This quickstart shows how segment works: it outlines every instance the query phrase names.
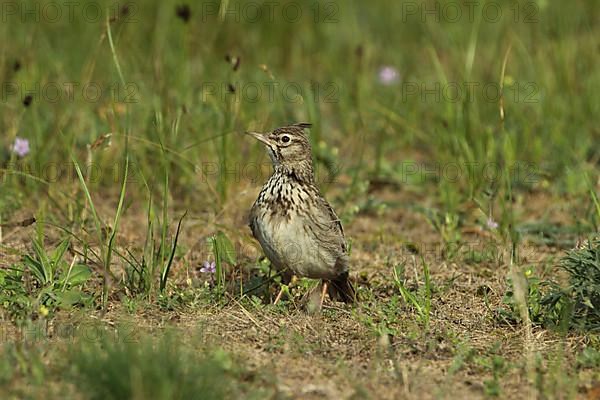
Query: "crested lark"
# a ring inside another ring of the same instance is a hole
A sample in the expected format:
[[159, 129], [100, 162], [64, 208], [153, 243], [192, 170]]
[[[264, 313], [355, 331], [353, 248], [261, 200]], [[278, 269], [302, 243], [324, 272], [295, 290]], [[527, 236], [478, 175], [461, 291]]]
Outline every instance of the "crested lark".
[[356, 300], [355, 292], [348, 278], [348, 264], [347, 247], [341, 222], [329, 204], [322, 196], [315, 183], [310, 143], [303, 130], [312, 125], [305, 123], [282, 127], [266, 134], [246, 132], [266, 145], [274, 170], [273, 174], [263, 187], [250, 212], [249, 225], [255, 238], [259, 241], [265, 254], [276, 269], [282, 273], [282, 278], [285, 283], [289, 282], [293, 275], [323, 280], [321, 303], [327, 290], [331, 298], [350, 303]]

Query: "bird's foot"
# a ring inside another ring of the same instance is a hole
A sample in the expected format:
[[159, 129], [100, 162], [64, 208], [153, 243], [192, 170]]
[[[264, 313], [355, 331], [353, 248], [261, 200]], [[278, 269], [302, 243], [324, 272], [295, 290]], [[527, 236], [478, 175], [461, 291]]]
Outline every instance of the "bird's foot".
[[298, 277], [294, 276], [290, 280], [289, 284], [281, 284], [281, 288], [276, 297], [273, 304], [275, 305], [278, 304], [284, 294], [285, 294], [290, 298], [292, 298], [292, 293], [291, 295], [290, 289], [296, 282]]
[[287, 285], [282, 284], [281, 287], [281, 288], [273, 303], [275, 305], [277, 305], [281, 299], [283, 294], [285, 293], [289, 295], [290, 294], [289, 290], [289, 286]]

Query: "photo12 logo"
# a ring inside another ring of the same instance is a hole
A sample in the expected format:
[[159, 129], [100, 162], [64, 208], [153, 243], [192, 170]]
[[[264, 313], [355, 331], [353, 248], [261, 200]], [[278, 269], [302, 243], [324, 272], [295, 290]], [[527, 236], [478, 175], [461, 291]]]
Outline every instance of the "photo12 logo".
[[271, 103], [282, 101], [289, 103], [300, 104], [309, 99], [316, 103], [338, 103], [340, 96], [340, 88], [335, 82], [313, 82], [309, 84], [304, 84], [297, 82], [285, 82], [268, 81], [264, 82], [202, 82], [200, 89], [203, 102], [214, 101], [212, 100], [254, 103], [264, 102]]
[[82, 21], [92, 23], [100, 23], [105, 22], [107, 18], [111, 21], [117, 20], [127, 23], [134, 23], [139, 21], [136, 17], [139, 7], [135, 2], [120, 3], [114, 3], [107, 6], [106, 2], [84, 1], [76, 1], [66, 0], [64, 1], [3, 1], [0, 7], [0, 20], [4, 23], [10, 22], [31, 23], [72, 23], [76, 21]]
[[[231, 182], [239, 183], [244, 181], [256, 185], [262, 185], [272, 174], [272, 164], [269, 160], [264, 162], [225, 163], [219, 162], [203, 162], [197, 167], [197, 171], [200, 175], [198, 181], [204, 183], [211, 181], [216, 181], [220, 178], [225, 177]], [[315, 181], [319, 184], [330, 184], [334, 183], [339, 172], [343, 169], [341, 165], [330, 165], [326, 167], [319, 164], [314, 166]]]
[[489, 103], [495, 103], [501, 100], [502, 98], [513, 103], [539, 103], [539, 97], [540, 89], [536, 82], [518, 82], [506, 79], [509, 84], [501, 85], [497, 82], [447, 82], [443, 83], [439, 82], [426, 82], [412, 81], [402, 82], [402, 102], [417, 101], [423, 103], [462, 103], [467, 102], [472, 103], [479, 99]]
[[520, 2], [509, 2], [465, 0], [463, 1], [451, 1], [445, 2], [435, 1], [431, 2], [427, 1], [414, 1], [402, 2], [401, 10], [402, 22], [417, 21], [424, 23], [431, 22], [444, 22], [448, 23], [471, 22], [481, 20], [486, 23], [496, 23], [505, 18], [510, 18], [511, 21], [517, 23], [535, 23], [539, 22], [539, 6], [536, 1]]
[[5, 103], [9, 101], [13, 98], [17, 98], [22, 102], [68, 103], [78, 101], [82, 101], [88, 103], [97, 103], [105, 101], [109, 101], [123, 103], [135, 103], [139, 102], [139, 89], [137, 84], [133, 82], [120, 83], [78, 82], [57, 82], [37, 83], [31, 84], [12, 82], [3, 82], [0, 88], [0, 102]]
[[[0, 184], [6, 183], [8, 179], [17, 180], [24, 185], [29, 177], [33, 177], [48, 184], [67, 183], [75, 183], [79, 182], [79, 178], [76, 165], [72, 161], [39, 163], [35, 162], [22, 163], [17, 160], [7, 163], [0, 172]], [[103, 182], [119, 184], [122, 180], [124, 172], [124, 167], [121, 163], [107, 164], [96, 163], [92, 162], [85, 165], [81, 165], [79, 168], [88, 183], [98, 183]], [[127, 183], [136, 183], [140, 182], [139, 177], [140, 165], [130, 161], [128, 169]]]
[[308, 20], [314, 23], [339, 23], [340, 5], [336, 2], [328, 2], [316, 1], [311, 3], [303, 1], [301, 2], [280, 2], [274, 1], [254, 2], [250, 1], [230, 2], [223, 1], [217, 2], [202, 2], [200, 6], [201, 10], [201, 21], [206, 22], [212, 19], [219, 18], [224, 21], [232, 21], [238, 23], [274, 23], [278, 22], [295, 23]]
[[472, 182], [481, 181], [490, 183], [502, 181], [509, 179], [514, 182], [528, 185], [538, 183], [541, 179], [542, 171], [538, 165], [527, 161], [517, 161], [509, 165], [501, 165], [495, 162], [448, 162], [442, 163], [433, 161], [428, 163], [416, 162], [402, 162], [399, 166], [398, 174], [400, 182], [405, 183], [414, 183], [421, 184], [428, 181], [444, 181], [452, 183], [463, 182]]

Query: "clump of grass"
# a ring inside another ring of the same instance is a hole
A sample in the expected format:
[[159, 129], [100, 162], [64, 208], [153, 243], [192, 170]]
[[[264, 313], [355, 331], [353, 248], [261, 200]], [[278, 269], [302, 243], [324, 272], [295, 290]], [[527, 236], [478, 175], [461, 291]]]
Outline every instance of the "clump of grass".
[[92, 273], [89, 267], [78, 262], [78, 258], [74, 257], [72, 261], [67, 262], [65, 255], [70, 245], [70, 239], [63, 239], [53, 250], [48, 250], [40, 239], [36, 238], [33, 242], [32, 254], [25, 254], [22, 261], [5, 269], [0, 269], [0, 307], [5, 309], [14, 321], [20, 323], [25, 321], [36, 313], [45, 317], [53, 314], [58, 308], [68, 308], [78, 304], [91, 304], [92, 297], [81, 289], [90, 278]]
[[101, 263], [103, 267], [102, 276], [103, 276], [102, 289], [102, 305], [104, 309], [107, 304], [109, 287], [108, 283], [109, 275], [112, 275], [111, 269], [112, 255], [115, 248], [115, 242], [121, 216], [124, 210], [123, 206], [127, 184], [129, 164], [129, 157], [126, 150], [124, 166], [124, 173], [119, 196], [119, 200], [114, 219], [113, 226], [110, 235], [103, 235], [103, 224], [92, 199], [90, 190], [76, 158], [72, 155], [72, 159], [79, 182], [84, 193], [87, 203], [91, 210], [96, 229], [96, 233], [100, 247]]
[[[584, 244], [568, 252], [561, 260], [559, 265], [568, 275], [568, 286], [563, 287], [555, 282], [541, 279], [533, 275], [532, 269], [526, 270], [524, 279], [526, 283], [526, 300], [529, 314], [532, 322], [550, 328], [573, 329], [585, 331], [600, 331], [600, 238], [592, 238]], [[504, 303], [509, 306], [509, 310], [499, 309], [499, 315], [505, 320], [511, 322], [520, 322], [517, 304], [511, 282], [509, 282], [509, 288], [505, 294]]]
[[215, 272], [216, 276], [217, 292], [221, 295], [224, 291], [226, 282], [224, 266], [224, 261], [231, 265], [237, 265], [237, 260], [236, 253], [232, 243], [225, 233], [219, 232], [209, 239], [215, 260], [216, 268]]
[[404, 265], [394, 268], [394, 281], [404, 301], [414, 308], [421, 323], [428, 329], [429, 327], [431, 308], [431, 303], [433, 288], [430, 276], [429, 267], [427, 263], [422, 259], [424, 283], [425, 284], [412, 291], [406, 286], [401, 277], [404, 275]]
[[164, 215], [162, 223], [158, 233], [156, 227], [159, 223], [150, 211], [148, 214], [146, 236], [143, 249], [141, 254], [138, 258], [127, 248], [127, 255], [121, 255], [126, 264], [123, 284], [128, 294], [132, 296], [141, 295], [150, 297], [156, 294], [156, 286], [157, 275], [159, 275], [158, 282], [158, 286], [160, 293], [164, 293], [177, 248], [183, 220], [187, 214], [184, 213], [178, 222], [174, 237], [171, 241], [168, 236], [168, 228], [167, 215]]
[[[8, 341], [0, 346], [0, 397], [5, 398], [33, 398], [32, 394], [29, 390], [35, 391], [39, 386], [43, 384], [48, 374], [47, 367], [44, 362], [44, 354], [48, 349], [40, 346]], [[23, 378], [27, 380], [28, 384], [27, 388], [17, 388], [15, 384], [17, 381]], [[13, 396], [7, 395], [10, 392]]]
[[566, 256], [562, 259], [560, 265], [569, 275], [569, 285], [567, 292], [569, 299], [572, 303], [572, 310], [571, 325], [576, 328], [585, 330], [600, 331], [600, 236], [589, 240], [583, 245], [568, 252]]
[[600, 351], [593, 347], [586, 347], [577, 355], [576, 360], [576, 366], [579, 368], [600, 368]]
[[156, 294], [156, 276], [159, 275], [158, 284], [161, 295], [165, 290], [177, 248], [183, 221], [187, 212], [180, 217], [173, 239], [169, 239], [169, 204], [168, 200], [169, 174], [166, 170], [163, 184], [162, 203], [160, 208], [155, 209], [152, 191], [146, 180], [142, 176], [148, 195], [146, 223], [146, 236], [143, 249], [138, 257], [130, 250], [126, 249], [127, 255], [119, 254], [126, 264], [123, 284], [128, 294], [135, 296], [140, 294], [150, 297]]
[[71, 367], [69, 378], [85, 398], [94, 399], [185, 399], [197, 398], [209, 399], [238, 398], [244, 391], [242, 380], [244, 371], [224, 351], [203, 352], [183, 343], [173, 334], [167, 334], [159, 339], [154, 340], [148, 336], [139, 339], [110, 335], [103, 335], [96, 341], [83, 340], [72, 348], [69, 360]]
[[532, 269], [528, 268], [523, 273], [516, 271], [514, 277], [522, 281], [524, 294], [525, 304], [520, 304], [517, 298], [515, 286], [512, 278], [508, 278], [508, 288], [503, 299], [503, 303], [508, 308], [502, 307], [498, 310], [498, 316], [502, 321], [510, 323], [522, 323], [523, 320], [521, 307], [526, 307], [528, 315], [532, 323], [549, 327], [556, 326], [561, 319], [562, 311], [566, 305], [563, 300], [562, 293], [559, 286], [550, 281], [542, 279], [534, 275]]

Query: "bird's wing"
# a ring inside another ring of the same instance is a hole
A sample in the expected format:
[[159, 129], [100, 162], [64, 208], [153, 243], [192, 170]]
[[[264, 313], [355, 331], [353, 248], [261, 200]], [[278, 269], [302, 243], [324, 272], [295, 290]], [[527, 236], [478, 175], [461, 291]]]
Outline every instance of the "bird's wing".
[[309, 214], [315, 228], [314, 232], [319, 242], [334, 250], [344, 255], [347, 251], [347, 246], [341, 221], [328, 202], [324, 198], [319, 195], [316, 202], [316, 210]]
[[257, 214], [257, 208], [254, 204], [250, 211], [248, 218], [248, 225], [250, 228], [253, 236], [258, 239]]

